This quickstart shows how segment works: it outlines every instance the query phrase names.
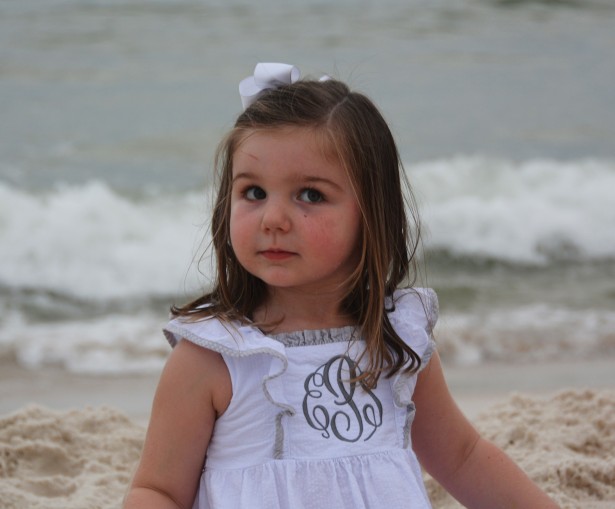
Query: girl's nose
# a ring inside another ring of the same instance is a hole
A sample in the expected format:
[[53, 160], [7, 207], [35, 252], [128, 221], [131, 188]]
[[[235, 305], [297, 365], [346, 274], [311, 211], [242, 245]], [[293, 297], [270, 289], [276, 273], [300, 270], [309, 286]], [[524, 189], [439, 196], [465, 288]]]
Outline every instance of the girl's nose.
[[264, 207], [261, 224], [264, 231], [274, 231], [287, 232], [290, 228], [291, 222], [287, 207], [275, 200], [270, 200]]

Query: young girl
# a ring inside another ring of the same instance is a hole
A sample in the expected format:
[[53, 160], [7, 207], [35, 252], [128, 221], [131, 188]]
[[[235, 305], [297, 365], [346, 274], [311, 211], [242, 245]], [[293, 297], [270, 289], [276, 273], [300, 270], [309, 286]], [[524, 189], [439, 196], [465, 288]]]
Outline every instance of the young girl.
[[174, 349], [164, 370], [156, 394], [142, 457], [124, 508], [274, 509], [331, 508], [429, 508], [430, 504], [422, 480], [421, 465], [466, 507], [505, 508], [553, 508], [557, 507], [502, 451], [479, 437], [449, 395], [431, 333], [437, 317], [437, 298], [432, 290], [399, 286], [411, 283], [419, 230], [408, 225], [400, 159], [388, 126], [372, 102], [337, 80], [298, 80], [298, 69], [282, 64], [258, 64], [254, 75], [240, 84], [245, 109], [218, 150], [219, 187], [212, 220], [212, 232], [218, 275], [212, 292], [175, 311], [165, 333]]

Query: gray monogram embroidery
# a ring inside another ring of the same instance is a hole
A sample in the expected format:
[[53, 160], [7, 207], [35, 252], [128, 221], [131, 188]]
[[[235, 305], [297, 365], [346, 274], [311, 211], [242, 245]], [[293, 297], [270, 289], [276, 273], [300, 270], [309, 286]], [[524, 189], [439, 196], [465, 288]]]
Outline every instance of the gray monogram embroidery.
[[346, 355], [338, 355], [329, 360], [306, 378], [304, 384], [305, 394], [303, 402], [303, 412], [309, 426], [322, 432], [322, 436], [327, 439], [332, 435], [341, 441], [350, 442], [355, 442], [362, 438], [367, 442], [382, 424], [383, 412], [382, 404], [373, 392], [360, 382], [352, 381], [362, 372], [356, 363]]

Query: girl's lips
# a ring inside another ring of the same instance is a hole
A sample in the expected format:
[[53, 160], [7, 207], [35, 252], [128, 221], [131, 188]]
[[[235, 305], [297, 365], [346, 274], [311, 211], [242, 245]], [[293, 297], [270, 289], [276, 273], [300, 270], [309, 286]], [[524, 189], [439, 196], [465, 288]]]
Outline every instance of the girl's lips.
[[283, 260], [287, 259], [295, 255], [295, 253], [282, 250], [266, 250], [259, 252], [262, 256], [270, 260], [276, 261]]

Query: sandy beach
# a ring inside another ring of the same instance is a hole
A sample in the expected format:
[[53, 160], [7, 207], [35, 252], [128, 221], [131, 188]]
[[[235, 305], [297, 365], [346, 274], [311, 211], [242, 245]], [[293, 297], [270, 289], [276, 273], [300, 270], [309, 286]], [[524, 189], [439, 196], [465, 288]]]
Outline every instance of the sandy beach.
[[[51, 368], [30, 371], [5, 362], [0, 373], [0, 487], [2, 509], [41, 508], [83, 509], [119, 507], [139, 456], [157, 376], [82, 376]], [[609, 508], [615, 506], [615, 375], [612, 360], [513, 365], [491, 364], [464, 367], [450, 366], [446, 368], [449, 385], [460, 406], [485, 436], [502, 447], [565, 508]], [[426, 483], [435, 507], [449, 509], [460, 507], [429, 477]]]

